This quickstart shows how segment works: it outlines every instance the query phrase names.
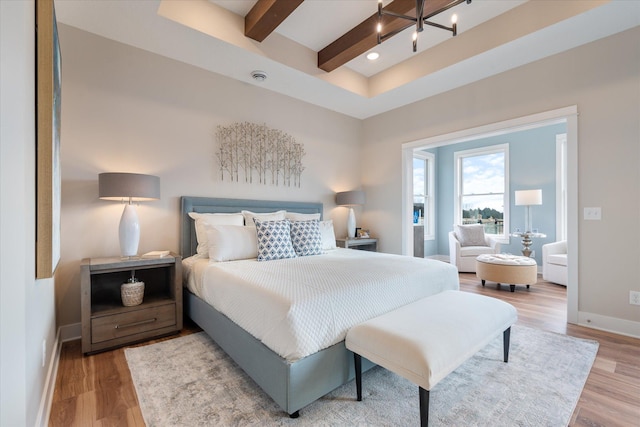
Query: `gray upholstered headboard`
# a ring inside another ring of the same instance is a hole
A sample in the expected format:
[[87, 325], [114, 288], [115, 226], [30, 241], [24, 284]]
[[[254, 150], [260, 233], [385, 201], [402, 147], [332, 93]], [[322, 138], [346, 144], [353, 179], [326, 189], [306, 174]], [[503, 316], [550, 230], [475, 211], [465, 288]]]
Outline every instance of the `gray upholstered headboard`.
[[322, 203], [309, 202], [296, 202], [253, 200], [218, 198], [193, 197], [183, 196], [181, 199], [181, 212], [180, 251], [183, 259], [196, 253], [197, 241], [195, 231], [195, 221], [188, 216], [188, 212], [209, 213], [235, 213], [244, 210], [249, 210], [255, 212], [271, 212], [279, 210], [286, 210], [291, 212], [304, 213], [320, 213], [322, 218], [323, 211], [323, 207]]

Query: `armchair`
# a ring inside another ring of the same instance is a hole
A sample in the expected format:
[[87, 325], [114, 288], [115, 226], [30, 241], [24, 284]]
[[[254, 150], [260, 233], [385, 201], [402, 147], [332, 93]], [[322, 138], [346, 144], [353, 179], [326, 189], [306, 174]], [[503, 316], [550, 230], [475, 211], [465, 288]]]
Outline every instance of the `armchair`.
[[[449, 231], [449, 241], [450, 263], [458, 268], [458, 272], [476, 272], [476, 256], [483, 254], [499, 254], [501, 246], [496, 236], [486, 235], [483, 228], [481, 232], [473, 227], [484, 227], [479, 224], [478, 225], [460, 226], [456, 226], [456, 231]], [[469, 230], [473, 230], [478, 238], [475, 242], [473, 240], [469, 241], [462, 237], [460, 239], [457, 233], [464, 233]]]
[[565, 286], [567, 286], [568, 281], [567, 266], [567, 242], [565, 240], [542, 245], [542, 252], [543, 279], [555, 283]]

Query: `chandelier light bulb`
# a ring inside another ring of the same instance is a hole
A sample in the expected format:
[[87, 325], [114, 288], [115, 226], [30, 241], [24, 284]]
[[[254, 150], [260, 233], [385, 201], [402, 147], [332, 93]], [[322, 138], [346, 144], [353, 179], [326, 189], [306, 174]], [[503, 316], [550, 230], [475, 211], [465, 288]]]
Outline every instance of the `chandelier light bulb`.
[[458, 18], [457, 15], [458, 14], [453, 14], [451, 18], [451, 22], [454, 24], [457, 23]]
[[382, 25], [383, 24], [379, 23], [377, 25], [377, 32], [380, 33], [382, 32]]
[[414, 42], [417, 41], [418, 34], [417, 31], [414, 31], [412, 37], [412, 39]]

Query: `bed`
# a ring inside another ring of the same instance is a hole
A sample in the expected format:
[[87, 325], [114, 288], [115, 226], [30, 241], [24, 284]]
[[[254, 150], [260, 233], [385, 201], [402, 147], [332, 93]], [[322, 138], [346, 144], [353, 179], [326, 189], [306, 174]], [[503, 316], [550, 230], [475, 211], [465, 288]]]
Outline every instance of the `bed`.
[[[225, 263], [210, 263], [195, 256], [198, 246], [194, 221], [189, 214], [198, 213], [232, 214], [245, 210], [260, 213], [282, 210], [304, 214], [322, 214], [322, 203], [282, 202], [192, 197], [181, 197], [181, 252], [186, 269], [198, 278], [206, 278], [203, 284], [197, 284], [190, 278], [185, 280], [184, 312], [196, 323], [290, 416], [297, 417], [300, 409], [354, 378], [352, 354], [346, 350], [343, 339], [349, 326], [389, 310], [380, 300], [388, 300], [397, 306], [443, 290], [459, 288], [457, 269], [447, 264], [433, 261], [344, 249], [337, 249], [321, 255], [263, 262], [252, 260], [232, 261]], [[318, 313], [338, 313], [333, 317], [319, 320], [312, 316], [296, 321], [293, 313], [277, 311], [289, 303], [289, 294], [273, 295], [273, 290], [298, 279], [305, 284], [300, 301], [314, 300], [311, 311]], [[263, 310], [255, 304], [264, 304], [264, 318], [275, 319], [273, 326], [266, 327], [261, 321], [247, 322], [235, 310], [242, 305], [251, 313]], [[407, 281], [403, 275], [431, 277], [428, 285], [403, 287]], [[290, 324], [305, 323], [322, 339], [299, 333]], [[351, 296], [355, 287], [364, 290], [367, 286], [376, 286], [377, 291]], [[251, 288], [249, 276], [266, 277], [259, 287]], [[306, 270], [324, 277], [323, 283], [311, 283]], [[366, 263], [371, 261], [370, 274], [353, 274]], [[403, 270], [402, 278], [396, 279], [390, 274], [396, 270]], [[366, 277], [377, 278], [375, 285], [362, 282]], [[214, 286], [212, 291], [202, 291], [203, 286]], [[364, 360], [363, 370], [373, 366]], [[238, 304], [244, 294], [247, 304]], [[325, 292], [336, 292], [328, 297]], [[318, 291], [323, 285], [327, 290]], [[288, 344], [293, 339], [297, 344]]]

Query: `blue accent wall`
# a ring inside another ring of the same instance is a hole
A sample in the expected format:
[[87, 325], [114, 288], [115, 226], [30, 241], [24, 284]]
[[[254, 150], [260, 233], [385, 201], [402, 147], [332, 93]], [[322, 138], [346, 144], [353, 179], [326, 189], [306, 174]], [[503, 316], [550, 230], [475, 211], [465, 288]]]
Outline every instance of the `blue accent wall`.
[[[441, 254], [449, 255], [448, 232], [453, 229], [454, 217], [454, 199], [455, 195], [454, 182], [454, 153], [458, 151], [509, 143], [510, 232], [517, 228], [524, 229], [525, 206], [514, 206], [515, 199], [514, 192], [518, 190], [542, 189], [543, 205], [532, 206], [531, 210], [534, 228], [547, 235], [546, 239], [535, 239], [531, 247], [535, 252], [535, 259], [541, 266], [541, 244], [555, 241], [556, 219], [556, 135], [566, 133], [566, 124], [559, 124], [549, 126], [434, 148], [427, 151], [435, 154], [436, 198], [436, 240], [425, 242], [425, 256]], [[519, 238], [510, 238], [510, 244], [502, 244], [501, 252], [521, 255], [521, 246]]]

